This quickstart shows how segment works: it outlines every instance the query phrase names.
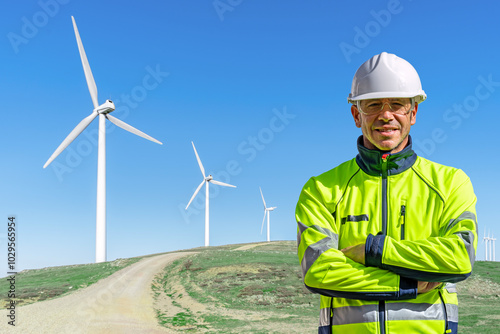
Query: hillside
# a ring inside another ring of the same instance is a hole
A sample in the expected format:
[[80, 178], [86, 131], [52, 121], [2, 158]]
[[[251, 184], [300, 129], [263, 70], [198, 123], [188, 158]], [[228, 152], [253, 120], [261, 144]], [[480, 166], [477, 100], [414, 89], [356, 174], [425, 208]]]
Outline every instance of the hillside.
[[[233, 246], [215, 247], [191, 257], [176, 261], [161, 274], [157, 276], [153, 285], [157, 303], [155, 307], [158, 311], [159, 319], [165, 327], [176, 330], [184, 330], [191, 329], [195, 332], [232, 333], [234, 328], [239, 328], [242, 332], [263, 333], [275, 332], [316, 333], [318, 320], [319, 300], [318, 296], [310, 293], [303, 285], [297, 259], [295, 242], [283, 241], [237, 247]], [[497, 334], [500, 315], [500, 263], [484, 262], [478, 261], [470, 278], [458, 284], [460, 322], [459, 320], [459, 333]], [[168, 301], [177, 307], [174, 310], [162, 307], [162, 302]]]
[[[189, 250], [197, 253], [176, 260], [165, 266], [152, 278], [150, 288], [153, 295], [153, 307], [158, 322], [167, 332], [172, 331], [223, 333], [241, 332], [264, 333], [276, 332], [315, 333], [319, 306], [318, 297], [303, 287], [296, 255], [295, 242], [291, 241], [274, 242], [201, 248]], [[75, 290], [88, 290], [92, 283], [112, 274], [117, 275], [130, 266], [135, 267], [142, 258], [122, 259], [107, 263], [57, 267], [25, 271], [17, 275], [18, 304], [43, 304], [42, 300], [73, 295]], [[459, 333], [498, 333], [497, 323], [500, 318], [500, 263], [477, 261], [472, 276], [467, 280], [458, 284], [460, 304], [459, 308], [460, 318]], [[3, 278], [0, 282], [0, 291], [8, 291], [7, 280]], [[31, 319], [20, 307], [19, 311], [24, 321]], [[2, 293], [4, 306], [7, 293]]]
[[159, 319], [162, 325], [173, 330], [190, 330], [194, 332], [229, 333], [236, 332], [267, 333], [317, 333], [319, 299], [308, 291], [301, 282], [301, 275], [297, 260], [294, 242], [288, 241], [246, 245], [237, 247], [233, 245], [208, 249], [193, 256], [176, 261], [155, 278], [153, 285]]

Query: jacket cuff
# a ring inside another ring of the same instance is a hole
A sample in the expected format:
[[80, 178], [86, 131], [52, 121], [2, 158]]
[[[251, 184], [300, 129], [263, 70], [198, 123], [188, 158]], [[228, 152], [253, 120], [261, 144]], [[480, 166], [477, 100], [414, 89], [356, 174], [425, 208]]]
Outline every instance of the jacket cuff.
[[418, 291], [418, 281], [414, 279], [405, 277], [404, 276], [400, 276], [400, 284], [399, 299], [414, 299], [417, 297]]
[[372, 266], [382, 268], [382, 258], [385, 239], [386, 236], [381, 234], [374, 236], [370, 233], [367, 237], [365, 245], [365, 266]]

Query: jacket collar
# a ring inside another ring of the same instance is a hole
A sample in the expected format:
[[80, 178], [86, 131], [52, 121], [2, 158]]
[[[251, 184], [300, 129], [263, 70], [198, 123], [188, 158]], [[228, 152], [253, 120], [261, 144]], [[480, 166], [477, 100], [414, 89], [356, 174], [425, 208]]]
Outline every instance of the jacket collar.
[[[373, 150], [364, 147], [363, 142], [363, 136], [360, 136], [357, 141], [357, 145], [359, 154], [356, 157], [356, 161], [359, 167], [365, 172], [370, 175], [377, 176], [382, 176], [382, 163], [383, 161], [382, 156], [388, 153], [377, 149]], [[408, 144], [401, 152], [387, 155], [387, 175], [392, 175], [401, 173], [410, 168], [415, 162], [417, 158], [417, 154], [412, 149], [412, 141], [411, 136], [408, 136]]]

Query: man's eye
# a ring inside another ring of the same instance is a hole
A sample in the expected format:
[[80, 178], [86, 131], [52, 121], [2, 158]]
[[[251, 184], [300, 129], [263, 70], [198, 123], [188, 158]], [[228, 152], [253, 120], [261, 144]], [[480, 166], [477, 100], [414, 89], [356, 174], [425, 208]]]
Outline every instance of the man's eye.
[[396, 103], [398, 104], [392, 104], [391, 107], [392, 110], [400, 110], [405, 109], [405, 105], [400, 103]]

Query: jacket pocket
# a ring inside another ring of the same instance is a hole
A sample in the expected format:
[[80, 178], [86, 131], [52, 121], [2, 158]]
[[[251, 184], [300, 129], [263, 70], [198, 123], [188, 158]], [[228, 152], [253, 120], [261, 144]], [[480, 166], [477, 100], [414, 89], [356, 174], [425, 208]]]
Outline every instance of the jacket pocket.
[[347, 222], [354, 222], [369, 221], [369, 218], [367, 214], [362, 214], [360, 215], [349, 215], [341, 219], [341, 223], [342, 225], [346, 223]]
[[403, 202], [400, 208], [400, 220], [399, 218], [400, 226], [400, 240], [405, 240], [405, 234], [406, 216], [406, 201], [403, 201]]
[[341, 218], [341, 221], [339, 237], [339, 247], [343, 248], [349, 246], [361, 243], [365, 241], [368, 233], [367, 228], [369, 221], [369, 216], [366, 214], [361, 214], [359, 215], [348, 215]]

